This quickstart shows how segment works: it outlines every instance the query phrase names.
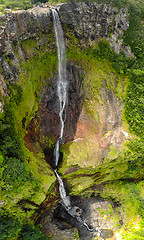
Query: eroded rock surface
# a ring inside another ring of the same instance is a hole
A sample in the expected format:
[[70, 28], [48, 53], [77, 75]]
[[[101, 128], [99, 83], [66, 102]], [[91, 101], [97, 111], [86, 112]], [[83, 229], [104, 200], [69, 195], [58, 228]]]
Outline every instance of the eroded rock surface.
[[61, 18], [61, 22], [68, 25], [71, 30], [74, 31], [75, 35], [79, 40], [79, 43], [83, 45], [91, 45], [95, 43], [100, 37], [102, 37], [109, 41], [111, 46], [117, 54], [121, 50], [127, 52], [127, 56], [131, 56], [132, 54], [129, 48], [123, 45], [123, 31], [127, 30], [129, 26], [129, 23], [127, 15], [127, 8], [122, 8], [121, 10], [108, 4], [101, 4], [88, 2], [86, 3], [67, 3], [60, 5], [59, 9], [59, 13]]
[[[123, 42], [122, 38], [124, 29], [126, 31], [129, 25], [127, 17], [127, 9], [125, 8], [119, 10], [107, 4], [87, 3], [66, 3], [62, 4], [59, 4], [55, 6], [59, 13], [65, 35], [67, 37], [66, 41], [67, 47], [69, 44], [69, 38], [67, 35], [67, 29], [70, 33], [73, 33], [78, 40], [81, 47], [89, 46], [96, 43], [102, 37], [110, 41], [112, 48], [118, 53], [123, 47]], [[40, 47], [44, 44], [45, 39], [40, 36], [45, 33], [48, 37], [51, 32], [54, 36], [51, 10], [47, 4], [44, 8], [38, 7], [24, 11], [11, 12], [5, 15], [0, 16], [1, 20], [0, 44], [1, 64], [2, 69], [1, 73], [10, 84], [17, 82], [19, 78], [20, 70], [20, 61], [26, 61], [31, 57], [31, 53], [27, 54], [20, 42], [30, 39], [34, 39]], [[64, 141], [73, 139], [76, 128], [77, 121], [81, 110], [81, 99], [82, 93], [81, 86], [82, 82], [80, 79], [83, 72], [74, 64], [68, 64], [67, 68], [69, 87], [68, 93], [69, 99], [66, 111], [66, 121], [65, 126]], [[44, 87], [44, 91], [41, 95], [41, 103], [40, 110], [41, 120], [39, 121], [41, 130], [41, 135], [46, 134], [56, 139], [59, 134], [59, 117], [58, 115], [59, 109], [56, 90], [56, 76], [52, 75], [49, 86]], [[106, 97], [105, 89], [101, 89], [101, 93], [105, 99], [105, 106], [112, 94], [109, 89], [109, 93]], [[105, 118], [109, 115], [109, 106], [106, 107]], [[117, 111], [115, 125], [118, 121], [119, 115]], [[48, 51], [52, 48], [57, 47], [50, 44], [53, 46], [48, 46]], [[3, 92], [5, 91], [5, 87], [3, 83], [1, 86]], [[107, 127], [107, 122], [103, 127]], [[19, 51], [16, 54], [15, 50]], [[17, 49], [14, 48], [16, 44]]]
[[[92, 197], [90, 198], [83, 198], [83, 199], [76, 197], [71, 198], [73, 206], [78, 205], [83, 211], [81, 217], [82, 223], [75, 218], [69, 215], [66, 211], [62, 205], [58, 205], [58, 206], [55, 210], [53, 209], [44, 214], [43, 212], [43, 217], [40, 221], [42, 224], [42, 229], [46, 234], [47, 236], [51, 236], [53, 240], [58, 239], [64, 240], [67, 239], [76, 239], [77, 228], [78, 229], [78, 233], [81, 240], [90, 240], [90, 239], [94, 240], [97, 236], [99, 240], [109, 238], [113, 240], [116, 240], [115, 232], [120, 224], [119, 220], [117, 218], [116, 212], [113, 203], [109, 201], [105, 201], [105, 200]], [[89, 231], [83, 223], [85, 223], [94, 231]], [[101, 234], [97, 230], [101, 230]]]
[[[63, 143], [69, 142], [64, 145], [65, 161], [62, 169], [63, 173], [68, 174], [76, 171], [81, 168], [89, 167], [93, 168], [104, 162], [106, 158], [113, 159], [129, 136], [123, 127], [122, 122], [122, 112], [125, 100], [123, 96], [125, 82], [121, 79], [122, 98], [116, 93], [115, 88], [117, 88], [117, 75], [112, 73], [114, 77], [112, 84], [107, 85], [108, 74], [103, 77], [100, 73], [98, 77], [102, 83], [98, 90], [95, 86], [91, 89], [93, 78], [92, 74], [86, 75], [86, 70], [81, 68], [73, 61], [68, 61], [67, 67], [68, 85], [68, 102], [66, 110], [66, 116]], [[47, 5], [44, 9], [38, 7], [25, 11], [11, 12], [4, 16], [0, 16], [1, 20], [0, 31], [0, 43], [1, 69], [0, 76], [2, 80], [1, 89], [5, 95], [7, 92], [6, 80], [9, 84], [17, 83], [19, 79], [21, 67], [21, 61], [26, 63], [36, 55], [43, 54], [57, 48], [54, 41], [54, 35], [52, 17], [50, 9]], [[106, 4], [88, 3], [64, 3], [56, 6], [60, 16], [63, 27], [67, 48], [70, 44], [70, 36], [73, 35], [78, 41], [80, 49], [94, 45], [103, 37], [110, 42], [112, 48], [118, 53], [122, 50], [128, 56], [132, 56], [131, 49], [123, 45], [123, 31], [127, 30], [129, 26], [126, 8], [119, 10]], [[60, 128], [59, 121], [59, 108], [56, 85], [57, 77], [57, 72], [52, 69], [50, 79], [41, 79], [43, 86], [40, 90], [39, 99], [35, 91], [35, 100], [38, 104], [38, 107], [31, 117], [28, 126], [26, 121], [27, 111], [22, 120], [22, 127], [28, 132], [25, 137], [26, 147], [35, 154], [37, 150], [37, 143], [41, 143], [40, 147], [43, 149], [47, 161], [51, 161], [51, 153], [46, 141], [42, 143], [43, 137], [48, 137], [55, 141], [59, 135]], [[67, 213], [62, 205], [56, 208], [50, 209], [42, 214], [42, 230], [47, 236], [51, 236], [55, 239], [76, 239], [77, 229], [81, 240], [95, 239], [98, 234], [88, 231], [85, 226]], [[110, 213], [114, 207], [109, 202], [91, 198], [82, 200], [78, 198], [73, 201], [73, 206], [79, 206], [83, 211], [82, 219], [87, 221], [88, 224], [94, 228], [107, 228], [115, 230], [112, 219], [114, 212]], [[94, 185], [96, 179], [102, 179], [103, 175], [99, 172], [94, 175], [82, 174], [76, 178], [69, 178], [69, 184], [73, 192], [81, 192], [85, 189]], [[35, 40], [37, 44], [37, 50], [32, 45], [33, 53], [24, 49], [21, 43], [29, 39]], [[52, 40], [46, 50], [39, 51], [40, 47], [45, 44], [45, 39], [50, 37], [52, 33]], [[111, 150], [114, 146], [115, 155], [110, 157]], [[101, 209], [105, 210], [103, 215], [100, 214]], [[0, 103], [0, 112], [3, 107]], [[110, 175], [106, 173], [104, 177]], [[92, 90], [93, 95], [89, 94]], [[111, 205], [110, 210], [107, 208]], [[86, 76], [84, 80], [84, 72]]]
[[[65, 118], [65, 128], [64, 132], [63, 143], [69, 140], [69, 141], [73, 139], [77, 127], [77, 123], [82, 106], [82, 71], [79, 67], [74, 64], [68, 62], [67, 66], [67, 70], [68, 92], [68, 101], [66, 105]], [[56, 140], [58, 137], [60, 133], [59, 107], [59, 103], [57, 93], [57, 84], [56, 86], [57, 79], [52, 77], [50, 85], [46, 86], [46, 88], [42, 94], [41, 106], [40, 107], [39, 115], [41, 119], [40, 123], [41, 131], [41, 135], [53, 136]]]
[[[79, 40], [79, 44], [83, 46], [95, 44], [99, 39], [100, 37], [104, 38], [110, 42], [112, 48], [118, 53], [122, 50], [128, 56], [132, 55], [130, 47], [123, 45], [123, 31], [127, 30], [129, 26], [127, 15], [127, 9], [125, 8], [119, 10], [107, 4], [103, 4], [91, 3], [66, 3], [55, 6], [59, 13], [61, 21], [63, 25], [64, 32], [68, 28], [70, 32], [75, 34], [75, 37]], [[23, 10], [19, 11], [11, 12], [5, 15], [0, 15], [0, 52], [2, 69], [2, 73], [8, 81], [17, 81], [19, 74], [19, 60], [15, 53], [14, 48], [14, 44], [19, 44], [19, 55], [25, 57], [21, 48], [21, 41], [26, 39], [35, 38], [39, 37], [40, 33], [49, 34], [51, 31], [53, 25], [52, 20], [52, 16], [50, 8], [47, 4], [44, 8], [36, 7], [32, 9], [28, 10]], [[5, 56], [8, 56], [11, 60], [11, 62], [7, 62]], [[39, 44], [42, 44], [41, 40], [39, 39]], [[67, 45], [69, 41], [67, 38]]]

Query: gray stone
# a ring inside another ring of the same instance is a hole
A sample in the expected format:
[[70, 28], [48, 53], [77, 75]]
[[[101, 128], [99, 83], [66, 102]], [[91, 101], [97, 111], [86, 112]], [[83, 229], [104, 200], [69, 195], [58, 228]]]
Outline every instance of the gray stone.
[[[94, 45], [101, 37], [105, 39], [110, 42], [111, 47], [118, 53], [122, 50], [128, 58], [130, 56], [134, 57], [129, 46], [123, 45], [123, 31], [126, 31], [128, 29], [129, 25], [127, 14], [127, 8], [118, 9], [108, 4], [100, 4], [88, 2], [86, 3], [71, 3], [66, 3], [58, 4], [54, 7], [58, 10], [62, 24], [66, 24], [67, 25], [66, 29], [63, 25], [64, 33], [68, 29], [73, 35], [74, 33], [79, 42], [80, 46], [82, 47]], [[40, 32], [48, 34], [53, 27], [51, 12], [50, 7], [46, 5], [41, 4], [42, 7], [34, 7], [33, 9], [16, 11], [17, 12], [10, 12], [5, 15], [0, 15], [0, 55], [1, 57], [5, 55], [9, 56], [13, 55], [12, 66], [7, 62], [6, 63], [3, 57], [2, 64], [3, 74], [9, 82], [13, 81], [17, 81], [19, 76], [19, 61], [17, 57], [14, 53], [13, 44], [19, 44], [19, 52], [21, 56], [25, 57], [19, 43], [24, 40], [29, 39], [34, 37], [38, 38], [39, 43], [42, 44], [39, 37]], [[69, 45], [69, 39], [66, 39], [66, 44]]]
[[82, 213], [82, 209], [78, 208], [80, 207], [75, 206], [71, 208], [68, 212], [71, 216], [76, 217], [80, 217]]

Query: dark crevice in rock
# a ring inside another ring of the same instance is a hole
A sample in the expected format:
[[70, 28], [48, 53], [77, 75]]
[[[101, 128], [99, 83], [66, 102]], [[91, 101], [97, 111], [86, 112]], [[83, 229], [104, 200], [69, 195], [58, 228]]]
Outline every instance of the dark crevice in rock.
[[[44, 86], [41, 92], [41, 99], [38, 110], [35, 114], [35, 117], [31, 121], [27, 127], [28, 133], [25, 137], [26, 144], [29, 149], [32, 150], [31, 147], [32, 143], [39, 142], [40, 145], [44, 152], [46, 161], [52, 166], [52, 153], [53, 149], [49, 147], [48, 142], [43, 140], [43, 136], [52, 139], [53, 142], [56, 142], [60, 134], [60, 128], [61, 128], [59, 116], [59, 103], [57, 93], [57, 77], [52, 76], [49, 84]], [[65, 123], [63, 141], [59, 144], [64, 144], [65, 142], [73, 140], [74, 138], [77, 126], [77, 122], [82, 108], [83, 101], [82, 96], [83, 96], [82, 87], [83, 74], [81, 69], [73, 63], [68, 62], [67, 67], [68, 91], [68, 102], [66, 106], [65, 115]], [[23, 119], [22, 123], [24, 128], [25, 124], [25, 119]], [[62, 159], [62, 152], [60, 155], [60, 163]]]
[[[79, 236], [81, 240], [87, 240], [94, 239], [95, 236], [96, 238], [96, 226], [93, 226], [94, 222], [93, 223], [94, 220], [92, 214], [92, 206], [100, 205], [103, 206], [108, 206], [108, 204], [111, 204], [113, 208], [115, 208], [113, 202], [109, 201], [109, 202], [99, 196], [95, 197], [91, 195], [90, 199], [86, 197], [83, 198], [75, 196], [71, 196], [71, 203], [72, 207], [77, 206], [81, 209], [82, 209], [82, 213], [81, 217], [83, 222], [79, 222], [77, 218], [72, 216], [65, 210], [64, 206], [59, 203], [57, 204], [56, 208], [52, 208], [48, 210], [44, 210], [41, 216], [41, 218], [37, 219], [37, 224], [41, 224], [42, 222], [42, 229], [41, 229], [46, 235], [49, 230], [52, 234], [57, 235], [63, 232], [63, 238], [60, 237], [60, 235], [59, 235], [59, 239], [65, 239], [66, 236], [64, 236], [66, 234], [64, 230], [69, 231], [73, 231], [74, 228], [78, 229]], [[100, 236], [104, 239], [106, 239], [105, 235], [106, 236], [109, 235], [109, 237], [112, 237], [113, 233], [112, 231], [107, 229], [108, 230], [102, 230], [102, 234], [104, 234]], [[89, 228], [94, 229], [91, 233], [83, 224], [84, 221], [88, 224]], [[52, 233], [54, 229], [55, 229], [55, 233]]]

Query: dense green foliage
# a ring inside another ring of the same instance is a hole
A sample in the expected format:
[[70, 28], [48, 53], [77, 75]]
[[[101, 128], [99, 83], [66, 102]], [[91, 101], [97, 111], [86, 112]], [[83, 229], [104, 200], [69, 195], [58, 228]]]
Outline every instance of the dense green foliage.
[[6, 213], [8, 212], [1, 211], [0, 214], [0, 232], [1, 240], [17, 240], [15, 239], [24, 240], [46, 240], [50, 239], [48, 238], [42, 234], [40, 230], [37, 228], [31, 223], [21, 219], [11, 214]]
[[[40, 240], [48, 239], [42, 235], [40, 231], [34, 227], [31, 223], [23, 224], [22, 219], [27, 217], [29, 214], [24, 213], [19, 206], [15, 206], [15, 199], [17, 203], [17, 201], [23, 197], [28, 197], [28, 195], [32, 194], [36, 191], [38, 191], [38, 185], [31, 172], [29, 167], [25, 160], [24, 148], [22, 142], [18, 133], [15, 127], [15, 120], [13, 114], [12, 102], [11, 101], [5, 105], [5, 112], [1, 115], [0, 124], [0, 157], [1, 173], [2, 183], [1, 181], [2, 192], [1, 199], [4, 204], [3, 208], [0, 214], [0, 235], [2, 240], [11, 239], [9, 240], [16, 239], [21, 239], [28, 240], [35, 239]], [[10, 212], [13, 212], [13, 214], [5, 212], [5, 210], [10, 208]], [[31, 215], [33, 212], [33, 210], [30, 214]]]
[[34, 180], [30, 171], [26, 164], [23, 149], [22, 143], [18, 134], [15, 127], [15, 119], [14, 121], [12, 102], [8, 103], [10, 104], [5, 105], [5, 110], [3, 114], [1, 115], [0, 124], [0, 144], [1, 160], [1, 164], [3, 164], [2, 172], [3, 176], [3, 188], [5, 188], [9, 187], [10, 189], [13, 188], [17, 189], [17, 183], [19, 186], [24, 184], [24, 182], [29, 181], [29, 182], [34, 181]]
[[[0, 116], [0, 159], [1, 173], [0, 171], [1, 179], [1, 203], [3, 211], [2, 211], [1, 215], [5, 217], [1, 217], [2, 225], [0, 234], [3, 239], [21, 239], [25, 240], [36, 239], [47, 239], [38, 229], [34, 227], [29, 218], [34, 213], [34, 209], [41, 203], [45, 196], [45, 193], [51, 184], [55, 179], [49, 169], [45, 170], [47, 166], [40, 148], [37, 143], [37, 150], [39, 147], [39, 152], [36, 157], [25, 147], [23, 138], [26, 133], [26, 126], [30, 121], [34, 113], [37, 109], [38, 101], [40, 97], [39, 93], [41, 89], [42, 79], [48, 82], [51, 73], [51, 69], [55, 66], [57, 61], [55, 51], [48, 53], [44, 51], [44, 45], [42, 45], [42, 49], [37, 47], [37, 43], [33, 40], [29, 40], [22, 43], [23, 50], [27, 56], [27, 61], [22, 62], [19, 56], [21, 71], [19, 78], [19, 82], [16, 84], [9, 84], [7, 92], [8, 90], [9, 97], [5, 97], [5, 104], [3, 113]], [[30, 200], [29, 206], [27, 207], [25, 202], [22, 206], [20, 202], [23, 199]], [[44, 43], [47, 48], [51, 40], [50, 35], [47, 42]], [[16, 45], [15, 47], [15, 52], [17, 52]], [[8, 213], [5, 216], [4, 211]], [[25, 121], [23, 125], [23, 117]], [[33, 206], [34, 203], [35, 208]]]
[[31, 7], [32, 6], [31, 1], [32, 0], [18, 0], [20, 1], [16, 0], [11, 0], [13, 1], [9, 0], [0, 0], [0, 11], [4, 11], [6, 9], [13, 9], [11, 10], [19, 8], [17, 9], [27, 9]]
[[[143, 70], [144, 62], [144, 58], [142, 57], [141, 56], [141, 60], [133, 58], [129, 58], [125, 56], [125, 54], [121, 52], [118, 56], [111, 48], [110, 49], [109, 43], [103, 40], [98, 45], [95, 49], [93, 49], [91, 54], [101, 59], [105, 58], [109, 59], [112, 63], [112, 65], [118, 73], [122, 74], [126, 74], [129, 77], [130, 81], [128, 88], [126, 101], [125, 108], [125, 116], [130, 126], [130, 130], [134, 132], [143, 139], [144, 125], [144, 98], [143, 94], [144, 90], [144, 68]], [[89, 54], [89, 49], [88, 52]]]
[[17, 218], [16, 218], [12, 216], [7, 216], [9, 215], [5, 212], [1, 212], [0, 223], [0, 231], [1, 239], [5, 240], [7, 239], [11, 240], [12, 239], [17, 239], [17, 237], [21, 228], [20, 225], [20, 223]]
[[144, 130], [144, 89], [144, 73], [138, 73], [138, 70], [136, 70], [136, 73], [131, 74], [131, 81], [128, 90], [125, 109], [126, 118], [129, 123], [130, 127], [136, 134], [142, 138], [144, 138], [143, 134]]
[[5, 12], [5, 9], [17, 10], [18, 9], [26, 9], [30, 8], [35, 4], [41, 3], [45, 3], [48, 1], [46, 0], [0, 0], [0, 10], [1, 12]]
[[[143, 176], [144, 154], [144, 139], [143, 135], [144, 129], [144, 31], [143, 19], [144, 13], [144, 5], [142, 1], [116, 0], [103, 0], [97, 2], [107, 2], [119, 7], [127, 6], [129, 10], [130, 27], [124, 34], [124, 43], [130, 46], [136, 58], [128, 58], [122, 52], [118, 55], [112, 50], [107, 42], [103, 40], [96, 46], [80, 51], [77, 48], [78, 39], [72, 39], [70, 51], [73, 56], [72, 60], [82, 65], [83, 63], [82, 57], [89, 60], [96, 59], [101, 62], [107, 60], [120, 76], [127, 75], [129, 82], [124, 110], [125, 118], [129, 125], [130, 131], [136, 134], [139, 137], [128, 143], [124, 152], [112, 159], [104, 159], [107, 161], [94, 169], [81, 169], [73, 173], [66, 176], [72, 189], [74, 194], [82, 194], [85, 189], [96, 184], [106, 184], [104, 191], [96, 192], [96, 194], [101, 194], [101, 196], [120, 203], [120, 210], [124, 210], [129, 219], [133, 218], [134, 224], [138, 222], [137, 215], [144, 219], [144, 190]], [[19, 204], [19, 200], [26, 198], [30, 199], [35, 193], [39, 193], [40, 186], [36, 178], [38, 175], [39, 169], [33, 174], [27, 162], [27, 155], [23, 141], [26, 130], [22, 123], [23, 118], [26, 118], [25, 126], [29, 123], [38, 107], [38, 100], [40, 97], [40, 90], [42, 83], [41, 79], [47, 80], [51, 74], [51, 68], [56, 69], [56, 57], [54, 52], [46, 52], [43, 45], [38, 52], [38, 46], [34, 38], [21, 43], [23, 49], [28, 60], [24, 63], [20, 58], [20, 64], [21, 70], [19, 78], [20, 84], [9, 86], [10, 99], [5, 105], [4, 111], [0, 117], [0, 161], [2, 182], [1, 180], [3, 209], [0, 220], [1, 226], [0, 231], [1, 239], [42, 240], [48, 239], [40, 233], [41, 232], [27, 219], [33, 214], [33, 210], [23, 211]], [[27, 9], [37, 2], [28, 0], [19, 1], [1, 0], [0, 5], [1, 11], [6, 8], [14, 9], [19, 8]], [[144, 239], [144, 233], [142, 229], [143, 225], [143, 221], [141, 221], [140, 230], [133, 231], [133, 236], [127, 235], [123, 232], [123, 239]], [[45, 45], [52, 43], [52, 38], [49, 34], [48, 41]], [[36, 165], [41, 163], [37, 160]], [[34, 157], [32, 163], [34, 166]], [[131, 235], [131, 229], [127, 226], [130, 231]], [[39, 155], [43, 154], [39, 151]], [[38, 152], [39, 147], [37, 143]]]

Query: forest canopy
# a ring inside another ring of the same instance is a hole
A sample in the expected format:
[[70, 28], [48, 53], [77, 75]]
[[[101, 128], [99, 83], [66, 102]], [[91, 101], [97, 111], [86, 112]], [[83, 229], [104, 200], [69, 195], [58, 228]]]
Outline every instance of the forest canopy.
[[[5, 9], [12, 9], [10, 10], [19, 9], [25, 9], [25, 10], [32, 7], [36, 4], [45, 3], [56, 3], [69, 2], [72, 0], [0, 0], [0, 11], [1, 13], [5, 11]], [[142, 16], [144, 12], [144, 2], [141, 0], [97, 0], [96, 2], [100, 3], [109, 3], [120, 8], [120, 7], [124, 7], [130, 5], [134, 6], [137, 11], [138, 8], [141, 16]], [[75, 2], [84, 2], [87, 0], [75, 0]], [[96, 0], [90, 0], [91, 2], [95, 2], [95, 1]]]
[[4, 9], [12, 9], [10, 10], [19, 9], [25, 9], [25, 10], [32, 7], [34, 4], [45, 3], [48, 1], [46, 0], [0, 0], [0, 11], [2, 12], [6, 10]]

